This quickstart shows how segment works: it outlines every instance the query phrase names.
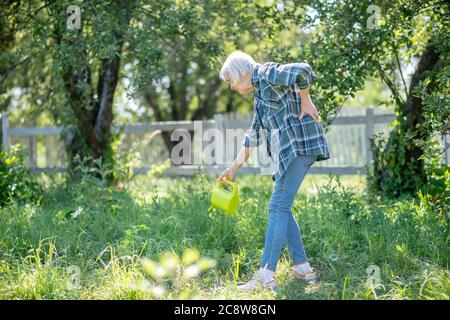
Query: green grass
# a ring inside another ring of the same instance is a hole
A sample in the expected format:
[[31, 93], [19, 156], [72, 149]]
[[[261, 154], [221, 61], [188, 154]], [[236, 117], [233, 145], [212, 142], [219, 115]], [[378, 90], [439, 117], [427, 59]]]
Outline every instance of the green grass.
[[[309, 175], [304, 182], [294, 204], [293, 212], [300, 225], [307, 255], [310, 261], [319, 271], [320, 282], [316, 285], [306, 285], [290, 276], [291, 261], [285, 250], [276, 275], [281, 288], [276, 292], [260, 290], [252, 293], [241, 293], [236, 290], [235, 282], [249, 279], [258, 266], [262, 251], [268, 212], [268, 203], [273, 184], [269, 176], [238, 176], [241, 200], [237, 215], [229, 216], [217, 211], [208, 212], [212, 177], [146, 179], [141, 177], [129, 185], [126, 191], [106, 188], [96, 180], [86, 179], [80, 183], [67, 185], [60, 179], [45, 176], [41, 179], [48, 186], [40, 204], [16, 204], [0, 210], [0, 299], [154, 299], [150, 292], [140, 290], [132, 285], [147, 278], [141, 263], [141, 256], [156, 260], [165, 252], [172, 251], [180, 256], [186, 248], [197, 248], [203, 256], [215, 259], [218, 264], [188, 285], [197, 290], [200, 298], [215, 299], [450, 299], [449, 268], [449, 216], [435, 211], [426, 197], [392, 200], [367, 196], [363, 178], [354, 176], [333, 177]], [[375, 289], [367, 285], [367, 269], [371, 264], [380, 267], [381, 285]], [[80, 287], [71, 285], [67, 267], [75, 265], [80, 268]]]

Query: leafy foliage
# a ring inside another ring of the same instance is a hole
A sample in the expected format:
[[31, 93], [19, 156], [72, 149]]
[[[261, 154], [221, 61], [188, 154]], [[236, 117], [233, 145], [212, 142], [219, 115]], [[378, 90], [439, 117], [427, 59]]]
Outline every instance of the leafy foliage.
[[216, 261], [212, 259], [201, 257], [199, 251], [195, 249], [190, 248], [183, 251], [182, 259], [172, 252], [166, 252], [161, 258], [159, 263], [147, 258], [142, 259], [143, 268], [146, 273], [152, 280], [145, 280], [136, 285], [143, 291], [150, 291], [155, 298], [174, 299], [179, 299], [183, 300], [190, 299], [199, 299], [198, 294], [195, 290], [191, 289], [193, 280], [198, 277], [204, 272], [216, 266]]
[[42, 190], [35, 178], [31, 173], [26, 164], [26, 153], [21, 149], [20, 145], [13, 145], [9, 152], [0, 151], [0, 206], [4, 206], [16, 202], [39, 201]]
[[[444, 1], [379, 1], [374, 4], [369, 0], [327, 2], [318, 0], [316, 1], [294, 1], [299, 6], [306, 6], [313, 14], [296, 16], [299, 22], [316, 31], [309, 42], [302, 45], [302, 52], [313, 64], [319, 75], [317, 89], [319, 96], [317, 103], [323, 118], [330, 122], [348, 97], [353, 97], [355, 91], [361, 89], [367, 77], [376, 77], [382, 80], [391, 92], [392, 98], [388, 103], [396, 108], [397, 121], [388, 139], [375, 137], [373, 145], [374, 159], [374, 174], [372, 187], [391, 195], [397, 196], [404, 192], [414, 192], [426, 186], [428, 173], [428, 162], [436, 162], [436, 133], [444, 134], [449, 132], [448, 69], [449, 36], [448, 4]], [[409, 74], [404, 74], [407, 68], [414, 71]], [[377, 15], [370, 8], [378, 10]]]

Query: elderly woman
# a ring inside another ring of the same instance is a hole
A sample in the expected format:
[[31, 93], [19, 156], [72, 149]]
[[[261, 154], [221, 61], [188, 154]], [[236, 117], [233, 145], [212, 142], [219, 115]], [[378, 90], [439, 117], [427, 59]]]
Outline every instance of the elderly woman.
[[[298, 225], [291, 211], [293, 201], [308, 170], [314, 162], [329, 159], [330, 157], [326, 140], [318, 118], [318, 112], [309, 95], [309, 86], [317, 79], [310, 65], [306, 63], [279, 64], [274, 62], [256, 63], [250, 55], [240, 51], [236, 51], [228, 56], [220, 71], [220, 78], [241, 94], [254, 93], [254, 109], [255, 113], [251, 127], [246, 133], [242, 148], [233, 163], [219, 176], [219, 180], [228, 179], [233, 181], [241, 165], [247, 160], [254, 148], [261, 144], [265, 136], [268, 153], [277, 167], [271, 178], [275, 183], [269, 204], [269, 220], [265, 237], [264, 250], [259, 269], [248, 283], [238, 286], [243, 290], [253, 290], [258, 284], [274, 290], [278, 287], [274, 275], [285, 242], [293, 260], [293, 275], [306, 281], [317, 281], [316, 271], [309, 264], [304, 250]], [[276, 131], [277, 142], [272, 142]], [[265, 134], [261, 134], [263, 129]]]

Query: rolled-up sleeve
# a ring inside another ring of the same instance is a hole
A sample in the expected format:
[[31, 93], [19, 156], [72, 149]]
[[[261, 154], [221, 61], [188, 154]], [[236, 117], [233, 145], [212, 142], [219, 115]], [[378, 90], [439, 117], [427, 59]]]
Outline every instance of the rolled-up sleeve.
[[286, 86], [290, 87], [296, 82], [301, 90], [309, 86], [315, 81], [317, 77], [312, 68], [308, 63], [299, 63], [281, 64], [273, 62], [265, 63], [261, 68], [261, 73], [264, 78], [273, 85]]
[[244, 139], [242, 143], [243, 146], [247, 148], [259, 146], [262, 142], [262, 136], [260, 131], [261, 129], [261, 124], [258, 116], [255, 111], [253, 120], [250, 128], [246, 131]]

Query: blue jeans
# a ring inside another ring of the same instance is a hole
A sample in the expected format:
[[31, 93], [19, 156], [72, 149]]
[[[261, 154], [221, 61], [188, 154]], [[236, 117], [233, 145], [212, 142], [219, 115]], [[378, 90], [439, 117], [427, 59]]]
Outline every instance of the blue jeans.
[[261, 261], [260, 268], [266, 267], [270, 270], [275, 271], [279, 259], [284, 245], [286, 242], [290, 252], [294, 265], [307, 262], [307, 258], [304, 249], [301, 238], [300, 230], [296, 221], [291, 212], [291, 207], [302, 182], [308, 170], [318, 157], [316, 156], [304, 156], [302, 155], [295, 158], [289, 165], [282, 177], [277, 181], [271, 196], [269, 207], [269, 220], [265, 238], [265, 244], [263, 256]]

